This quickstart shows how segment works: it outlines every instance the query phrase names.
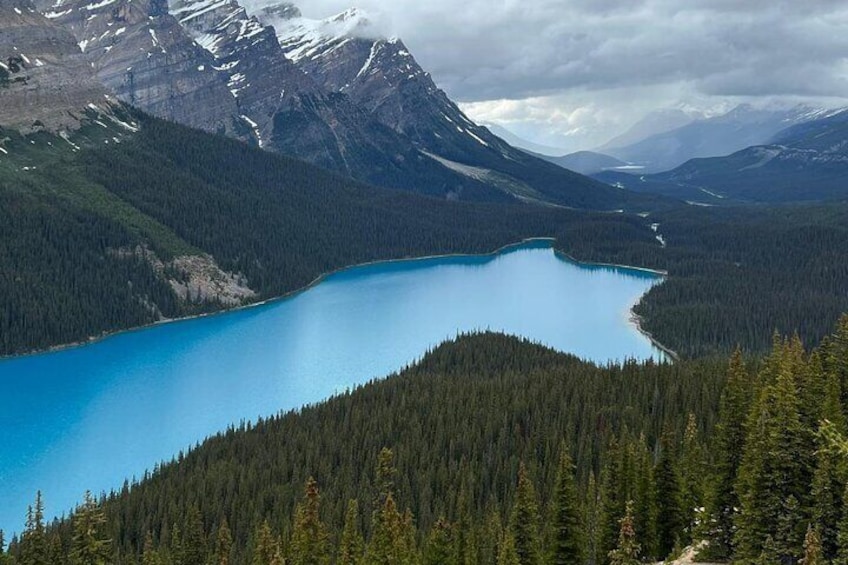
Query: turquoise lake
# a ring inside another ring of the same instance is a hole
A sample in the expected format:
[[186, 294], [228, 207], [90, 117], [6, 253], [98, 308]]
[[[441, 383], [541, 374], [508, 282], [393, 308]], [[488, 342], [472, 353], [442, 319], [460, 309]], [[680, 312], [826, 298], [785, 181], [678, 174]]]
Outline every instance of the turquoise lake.
[[49, 516], [65, 512], [78, 502], [86, 488], [96, 493], [120, 487], [125, 478], [136, 476], [230, 424], [320, 401], [353, 385], [387, 375], [418, 359], [427, 349], [460, 332], [494, 330], [519, 335], [600, 363], [628, 358], [661, 359], [663, 355], [629, 320], [631, 306], [662, 278], [639, 270], [578, 265], [555, 254], [549, 241], [533, 241], [487, 257], [447, 257], [361, 266], [333, 274], [317, 285], [291, 298], [244, 310], [123, 333], [88, 346], [0, 362], [0, 530], [20, 531], [36, 490], [42, 489]]

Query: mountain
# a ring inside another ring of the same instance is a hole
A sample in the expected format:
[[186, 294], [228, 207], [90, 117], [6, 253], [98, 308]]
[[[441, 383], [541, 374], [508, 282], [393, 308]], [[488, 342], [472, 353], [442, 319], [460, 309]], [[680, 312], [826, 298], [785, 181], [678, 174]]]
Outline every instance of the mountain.
[[86, 0], [64, 0], [47, 9], [46, 17], [71, 32], [102, 83], [120, 99], [160, 117], [210, 132], [219, 132], [247, 139], [252, 130], [240, 116], [237, 104], [223, 78], [214, 68], [214, 59], [184, 33], [178, 21], [168, 14], [167, 2], [163, 0], [110, 1], [93, 3]]
[[678, 128], [651, 136], [628, 146], [618, 147], [606, 147], [604, 151], [615, 157], [631, 163], [644, 166], [646, 172], [658, 172], [670, 170], [694, 158], [726, 155], [748, 147], [765, 143], [780, 131], [792, 125], [815, 119], [827, 115], [827, 111], [800, 105], [789, 109], [759, 109], [743, 104], [722, 115], [698, 120]]
[[344, 95], [383, 124], [410, 140], [422, 154], [462, 175], [491, 184], [524, 201], [548, 202], [581, 208], [612, 209], [644, 206], [640, 199], [613, 189], [547, 163], [509, 145], [486, 129], [474, 123], [439, 89], [399, 38], [385, 38], [378, 33], [364, 11], [353, 9], [323, 20], [307, 20], [289, 3], [260, 8], [255, 14], [260, 20], [276, 29], [280, 43], [288, 58], [326, 89]]
[[72, 35], [52, 23], [36, 10], [28, 0], [8, 0], [0, 3], [0, 93], [2, 100], [0, 107], [0, 123], [26, 132], [43, 130], [56, 131], [78, 128], [87, 109], [108, 110], [110, 104], [106, 97], [107, 91], [96, 78], [86, 60], [80, 52]]
[[627, 147], [655, 135], [664, 133], [686, 125], [701, 117], [698, 113], [677, 108], [665, 108], [648, 113], [625, 132], [617, 136], [598, 148], [597, 151], [602, 152], [607, 151], [613, 148]]
[[[538, 157], [562, 167], [585, 175], [593, 175], [602, 171], [629, 167], [628, 163], [605, 154], [589, 151], [581, 151], [557, 157], [544, 155], [537, 155]], [[636, 169], [640, 169], [637, 165]]]
[[694, 159], [669, 172], [651, 176], [652, 179], [677, 185], [685, 189], [695, 188], [726, 199], [765, 202], [800, 202], [848, 199], [848, 110], [844, 110], [819, 119], [795, 125], [776, 134], [770, 143], [746, 148], [728, 156], [705, 159]]
[[[312, 66], [294, 56], [290, 39], [282, 42], [269, 22], [282, 23], [284, 31], [306, 22], [290, 4], [271, 6], [252, 16], [237, 1], [176, 0], [169, 5], [162, 0], [116, 0], [94, 3], [83, 0], [38, 0], [48, 19], [71, 32], [101, 81], [119, 98], [156, 116], [210, 132], [225, 134], [269, 150], [293, 156], [371, 184], [419, 192], [448, 199], [509, 202], [518, 200], [604, 210], [650, 208], [654, 204], [643, 196], [631, 195], [542, 162], [515, 149], [466, 118], [417, 64], [399, 40], [362, 40], [347, 35], [364, 20], [360, 12], [350, 10], [329, 22], [312, 23], [322, 30], [321, 40], [346, 43], [332, 57], [333, 72], [317, 72], [322, 60], [315, 52], [308, 60]], [[370, 71], [358, 74], [370, 59]], [[348, 82], [356, 82], [353, 88], [342, 88]], [[334, 84], [328, 77], [346, 81]]]
[[545, 156], [554, 156], [563, 154], [564, 150], [560, 148], [542, 145], [532, 142], [517, 135], [505, 127], [494, 124], [482, 124], [488, 128], [490, 132], [507, 142], [514, 147], [533, 153], [540, 157]]

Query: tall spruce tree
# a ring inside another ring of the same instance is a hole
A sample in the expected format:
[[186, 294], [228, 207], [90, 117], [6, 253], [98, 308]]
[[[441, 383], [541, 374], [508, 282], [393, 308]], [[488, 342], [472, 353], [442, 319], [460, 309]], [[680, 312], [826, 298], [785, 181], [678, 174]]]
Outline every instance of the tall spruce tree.
[[356, 499], [351, 499], [348, 503], [345, 520], [339, 545], [338, 557], [336, 561], [337, 565], [361, 565], [363, 562], [365, 547], [364, 540], [359, 525], [359, 514], [358, 503]]
[[44, 506], [41, 491], [37, 491], [35, 505], [28, 508], [25, 529], [21, 537], [20, 543], [21, 547], [20, 554], [20, 561], [21, 565], [46, 565], [49, 563], [48, 550], [48, 546], [44, 521]]
[[673, 449], [670, 433], [667, 432], [662, 439], [660, 456], [654, 472], [655, 488], [655, 502], [657, 510], [657, 525], [658, 557], [663, 558], [668, 557], [685, 533], [686, 522], [682, 504], [680, 481], [675, 464], [676, 459]]
[[736, 557], [741, 561], [756, 559], [762, 554], [767, 537], [771, 535], [775, 551], [781, 562], [800, 559], [802, 552], [804, 517], [799, 504], [809, 487], [802, 459], [797, 455], [804, 450], [805, 433], [801, 424], [795, 376], [796, 365], [794, 349], [791, 344], [785, 344], [772, 353], [771, 363], [776, 372], [772, 382], [766, 382], [753, 407], [747, 426], [748, 433], [736, 488], [740, 499], [740, 511], [736, 517]]
[[454, 548], [453, 531], [451, 524], [443, 517], [440, 517], [432, 527], [426, 543], [424, 554], [423, 565], [457, 565], [456, 552]]
[[810, 525], [807, 530], [804, 542], [804, 557], [799, 561], [799, 565], [825, 565], [827, 562], [823, 555], [820, 537], [814, 527]]
[[625, 514], [620, 520], [619, 534], [616, 548], [609, 552], [609, 565], [640, 565], [640, 546], [638, 542], [634, 525], [634, 518], [633, 501], [627, 501], [625, 508]]
[[219, 526], [215, 542], [214, 565], [229, 565], [231, 557], [232, 547], [233, 543], [232, 536], [227, 520], [224, 518]]
[[105, 536], [104, 531], [106, 523], [106, 518], [102, 509], [93, 498], [90, 492], [86, 491], [83, 502], [77, 509], [72, 518], [73, 533], [71, 555], [71, 562], [75, 565], [104, 565], [112, 562], [112, 541]]
[[317, 482], [311, 477], [307, 480], [303, 500], [296, 508], [291, 540], [288, 553], [288, 562], [292, 565], [328, 565], [331, 559], [330, 555], [329, 536], [326, 528], [320, 518], [320, 496]]
[[715, 428], [713, 445], [714, 473], [708, 501], [704, 535], [708, 543], [705, 549], [701, 552], [705, 558], [728, 559], [734, 554], [734, 516], [740, 504], [736, 487], [746, 434], [746, 418], [750, 410], [752, 390], [752, 381], [744, 362], [741, 351], [738, 347], [731, 357], [727, 373], [727, 380], [721, 397], [718, 422]]
[[267, 520], [260, 525], [258, 530], [255, 535], [253, 554], [251, 563], [254, 565], [283, 565], [283, 560], [279, 540], [272, 532], [270, 525]]
[[574, 466], [565, 446], [562, 446], [554, 489], [552, 504], [552, 514], [550, 522], [553, 531], [549, 553], [549, 562], [555, 565], [569, 565], [583, 562], [585, 557], [585, 533], [574, 475], [575, 471]]
[[520, 565], [538, 565], [541, 561], [538, 503], [534, 486], [525, 465], [521, 463], [518, 474], [518, 480], [511, 522], [511, 531]]

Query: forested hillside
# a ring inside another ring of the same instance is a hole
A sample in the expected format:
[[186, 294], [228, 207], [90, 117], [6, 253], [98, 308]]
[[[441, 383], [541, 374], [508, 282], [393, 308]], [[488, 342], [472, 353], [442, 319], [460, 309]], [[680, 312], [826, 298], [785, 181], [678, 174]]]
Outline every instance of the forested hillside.
[[[848, 206], [716, 209], [685, 206], [651, 212], [649, 216], [594, 213], [531, 205], [451, 202], [357, 184], [301, 162], [262, 152], [239, 143], [142, 116], [125, 115], [117, 122], [93, 115], [71, 143], [45, 133], [23, 137], [5, 129], [0, 164], [0, 318], [0, 356], [83, 340], [107, 332], [265, 299], [303, 287], [324, 272], [365, 261], [458, 252], [481, 254], [534, 235], [555, 237], [557, 247], [578, 259], [658, 268], [670, 272], [666, 283], [654, 288], [637, 309], [645, 328], [664, 344], [686, 356], [729, 352], [738, 344], [751, 353], [768, 350], [772, 331], [798, 332], [805, 344], [816, 344], [848, 306]], [[201, 257], [214, 276], [211, 281], [184, 267], [187, 259]], [[221, 292], [204, 293], [210, 283], [220, 284]]]
[[830, 439], [845, 435], [848, 382], [848, 316], [818, 349], [806, 353], [797, 339], [775, 339], [770, 356], [748, 365], [738, 353], [729, 360], [597, 367], [533, 344], [495, 334], [467, 336], [441, 346], [407, 371], [312, 407], [229, 430], [97, 503], [89, 499], [70, 520], [45, 526], [37, 500], [22, 538], [13, 542], [9, 554], [21, 564], [40, 563], [32, 555], [49, 555], [49, 563], [64, 563], [66, 554], [102, 555], [109, 562], [196, 565], [207, 563], [408, 563], [638, 563], [677, 554], [685, 544], [705, 542], [702, 556], [742, 563], [824, 563], [848, 557], [848, 516], [844, 500], [848, 459]]
[[[124, 125], [141, 130], [128, 136], [126, 128], [94, 115], [72, 142], [44, 133], [24, 137], [5, 129], [0, 164], [0, 298], [0, 356], [84, 339], [105, 332], [279, 295], [302, 287], [324, 272], [367, 261], [456, 252], [488, 252], [530, 236], [552, 235], [564, 224], [581, 218], [576, 212], [524, 205], [473, 204], [447, 201], [361, 185], [299, 161], [266, 153], [233, 141], [142, 116]], [[179, 257], [207, 257], [224, 281], [232, 279], [248, 289], [237, 299], [226, 302], [217, 296], [178, 295], [173, 288], [193, 275], [180, 267]]]
[[[642, 218], [613, 217], [572, 224], [558, 235], [558, 246], [580, 259], [644, 266], [668, 271], [666, 283], [653, 287], [634, 311], [643, 317], [643, 327], [662, 343], [686, 357], [729, 353], [739, 344], [749, 353], [769, 350], [773, 331], [789, 334], [797, 331], [807, 347], [814, 346], [828, 333], [842, 312], [848, 311], [848, 204], [834, 204], [826, 206], [809, 206], [716, 208], [686, 207], [651, 214], [646, 221], [656, 226], [656, 233], [646, 232]], [[661, 236], [666, 246], [659, 245], [656, 236]]]

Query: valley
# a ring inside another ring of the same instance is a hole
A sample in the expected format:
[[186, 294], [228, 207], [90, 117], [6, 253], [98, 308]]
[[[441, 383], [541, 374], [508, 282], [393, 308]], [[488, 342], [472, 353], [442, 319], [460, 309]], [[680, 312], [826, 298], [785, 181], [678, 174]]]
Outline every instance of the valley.
[[[271, 0], [0, 0], [0, 565], [639, 565], [695, 561], [744, 565], [841, 565], [848, 560], [848, 122], [842, 67], [828, 63], [844, 13], [838, 7], [686, 6], [537, 2], [454, 5], [363, 0], [364, 9], [336, 0], [312, 3]], [[746, 22], [769, 22], [766, 35]]]

